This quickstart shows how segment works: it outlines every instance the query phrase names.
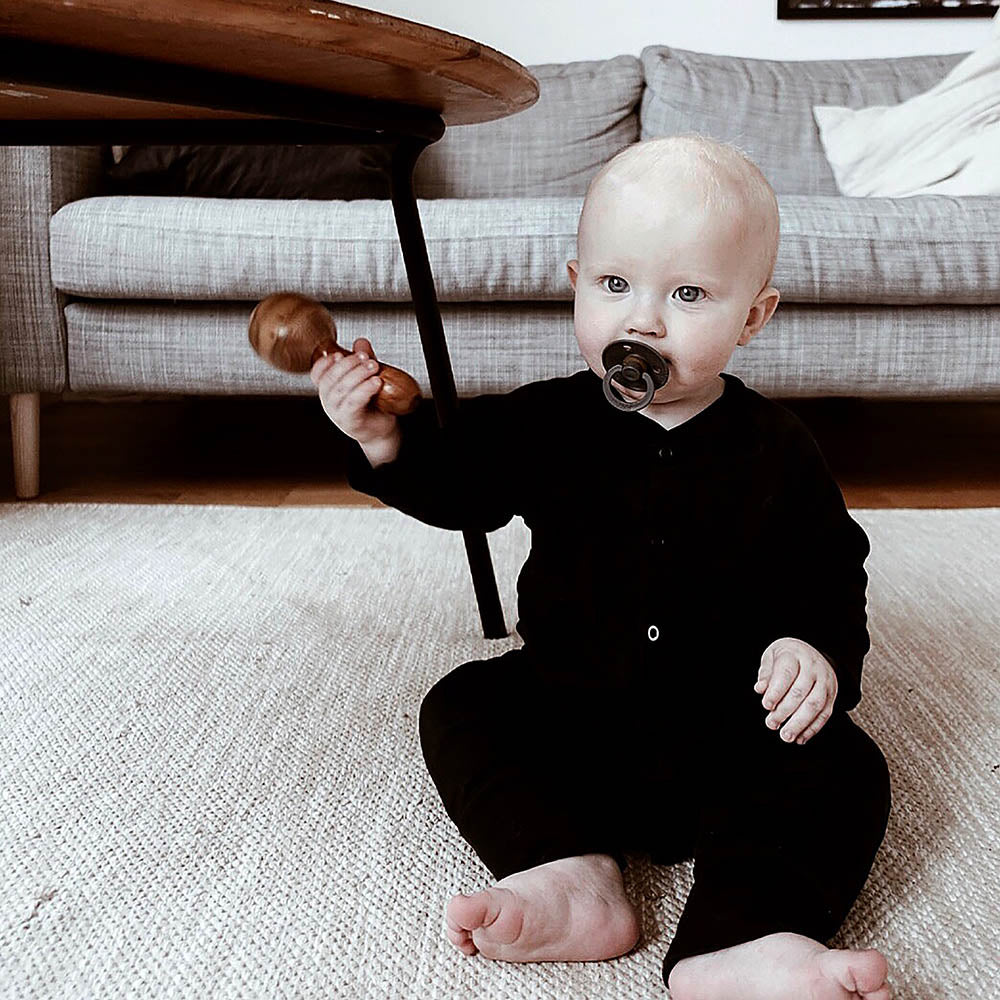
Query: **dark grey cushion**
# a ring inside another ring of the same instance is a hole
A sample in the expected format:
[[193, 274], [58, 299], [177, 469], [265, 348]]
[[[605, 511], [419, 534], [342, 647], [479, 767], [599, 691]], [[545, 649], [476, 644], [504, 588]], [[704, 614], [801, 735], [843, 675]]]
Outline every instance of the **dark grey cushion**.
[[337, 199], [341, 200], [389, 198], [390, 147], [379, 145], [268, 145], [131, 145], [122, 158], [108, 169], [109, 194], [152, 196], [190, 196], [214, 198], [293, 199]]
[[737, 144], [759, 165], [778, 194], [839, 194], [838, 189], [821, 144], [812, 109], [814, 105], [836, 105], [854, 108], [899, 103], [936, 85], [967, 53], [859, 60], [778, 61], [705, 54], [661, 46], [647, 46], [641, 54], [646, 83], [640, 114], [642, 139], [692, 131]]
[[638, 106], [642, 89], [642, 66], [636, 56], [624, 55], [607, 60], [529, 66], [540, 83], [540, 99], [529, 109], [499, 121], [449, 128], [441, 141], [427, 149], [418, 160], [414, 183], [419, 198], [539, 197], [553, 195], [583, 195], [591, 176], [616, 153], [639, 139]]

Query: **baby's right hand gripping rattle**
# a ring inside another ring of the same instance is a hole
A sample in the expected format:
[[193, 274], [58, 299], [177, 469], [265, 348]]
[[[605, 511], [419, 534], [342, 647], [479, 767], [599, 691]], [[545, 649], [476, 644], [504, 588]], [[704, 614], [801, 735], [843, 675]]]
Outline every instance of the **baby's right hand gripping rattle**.
[[[319, 301], [296, 293], [283, 292], [270, 295], [255, 306], [250, 318], [248, 335], [251, 345], [260, 357], [280, 370], [296, 373], [307, 373], [319, 358], [334, 353], [345, 355], [350, 353], [336, 343], [336, 327], [332, 316]], [[412, 412], [418, 406], [421, 396], [419, 386], [409, 374], [397, 368], [379, 362], [380, 367], [376, 374], [382, 379], [382, 385], [374, 400], [374, 405], [383, 412], [399, 416]]]

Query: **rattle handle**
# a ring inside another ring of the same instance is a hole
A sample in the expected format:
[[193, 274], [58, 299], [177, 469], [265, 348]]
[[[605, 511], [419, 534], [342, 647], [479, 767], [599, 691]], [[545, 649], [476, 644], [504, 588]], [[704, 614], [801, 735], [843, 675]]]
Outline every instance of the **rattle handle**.
[[332, 354], [338, 356], [344, 356], [349, 353], [338, 345], [332, 338], [329, 338], [317, 344], [313, 351], [310, 361], [310, 368], [321, 358]]

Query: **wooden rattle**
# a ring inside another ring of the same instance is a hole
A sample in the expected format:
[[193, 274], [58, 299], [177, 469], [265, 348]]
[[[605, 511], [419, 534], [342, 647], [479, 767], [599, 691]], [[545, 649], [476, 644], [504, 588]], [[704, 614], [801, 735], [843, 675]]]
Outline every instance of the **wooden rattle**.
[[[279, 292], [269, 296], [257, 304], [250, 316], [249, 327], [249, 342], [261, 358], [280, 370], [296, 373], [307, 373], [319, 358], [334, 353], [344, 355], [351, 353], [337, 344], [335, 323], [329, 311], [318, 301], [298, 293]], [[379, 368], [376, 373], [383, 383], [373, 402], [378, 410], [395, 415], [406, 415], [416, 409], [421, 397], [419, 386], [409, 374], [395, 367], [378, 362]]]

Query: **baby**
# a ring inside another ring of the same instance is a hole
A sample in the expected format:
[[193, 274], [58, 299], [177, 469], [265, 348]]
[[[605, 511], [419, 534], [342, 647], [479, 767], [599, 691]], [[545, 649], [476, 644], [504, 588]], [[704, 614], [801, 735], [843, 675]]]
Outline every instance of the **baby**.
[[[889, 1000], [886, 959], [877, 951], [827, 949], [864, 884], [884, 835], [890, 808], [889, 774], [882, 752], [847, 714], [859, 702], [862, 661], [868, 649], [865, 560], [870, 549], [809, 433], [795, 416], [723, 371], [735, 347], [747, 345], [774, 314], [780, 295], [770, 284], [780, 234], [776, 196], [758, 168], [732, 146], [691, 135], [639, 142], [612, 159], [591, 182], [580, 217], [577, 258], [566, 264], [575, 293], [575, 331], [586, 370], [462, 401], [457, 418], [441, 431], [428, 404], [398, 420], [367, 405], [379, 388], [370, 342], [359, 338], [348, 357], [320, 359], [310, 373], [329, 418], [351, 438], [350, 484], [432, 525], [491, 531], [520, 514], [531, 531], [531, 550], [518, 578], [519, 649], [452, 669], [431, 688], [420, 709], [423, 754], [447, 812], [497, 881], [492, 887], [451, 898], [444, 913], [447, 937], [463, 954], [515, 962], [601, 960], [625, 954], [640, 940], [639, 918], [622, 882], [628, 853], [647, 853], [659, 864], [694, 858], [694, 883], [664, 962], [662, 975], [674, 1000]], [[669, 378], [641, 411], [623, 411], [604, 398], [602, 351], [616, 339], [652, 346], [668, 364]]]

